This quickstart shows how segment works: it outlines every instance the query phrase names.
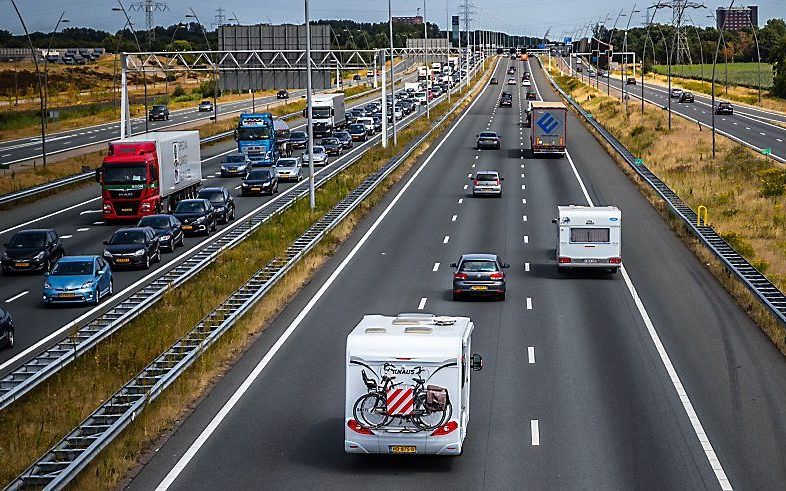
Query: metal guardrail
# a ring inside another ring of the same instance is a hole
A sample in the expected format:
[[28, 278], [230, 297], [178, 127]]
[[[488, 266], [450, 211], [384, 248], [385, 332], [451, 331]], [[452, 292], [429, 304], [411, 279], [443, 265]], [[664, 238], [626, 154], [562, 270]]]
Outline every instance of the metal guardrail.
[[275, 258], [257, 272], [243, 285], [146, 367], [8, 486], [10, 490], [34, 488], [59, 489], [64, 487], [131, 423], [134, 419], [190, 366], [218, 339], [258, 302], [273, 286], [351, 212], [418, 148], [471, 94], [467, 93], [459, 100], [423, 135], [408, 146], [402, 154], [390, 161], [371, 175], [288, 247], [283, 257]]
[[[223, 250], [233, 247], [243, 240], [257, 228], [274, 216], [283, 212], [299, 198], [308, 194], [308, 181], [304, 180], [288, 189], [220, 232], [213, 241], [197, 247], [186, 256], [161, 269], [160, 274], [141, 288], [78, 329], [72, 334], [0, 378], [0, 411], [17, 400], [52, 375], [125, 325], [158, 301], [166, 292], [183, 284], [211, 263]], [[338, 166], [327, 167], [315, 175], [315, 186], [319, 187], [357, 160], [363, 152]], [[379, 140], [378, 136], [356, 149], [369, 148], [372, 143]], [[425, 113], [421, 112], [405, 123], [404, 127]]]
[[730, 245], [710, 226], [705, 222], [701, 226], [697, 213], [684, 203], [680, 197], [672, 190], [639, 159], [634, 156], [624, 145], [598, 122], [578, 103], [558, 86], [546, 69], [543, 70], [551, 84], [614, 149], [628, 164], [667, 204], [674, 214], [680, 218], [683, 222], [724, 265], [727, 269], [737, 277], [782, 324], [786, 327], [786, 295], [782, 292]]

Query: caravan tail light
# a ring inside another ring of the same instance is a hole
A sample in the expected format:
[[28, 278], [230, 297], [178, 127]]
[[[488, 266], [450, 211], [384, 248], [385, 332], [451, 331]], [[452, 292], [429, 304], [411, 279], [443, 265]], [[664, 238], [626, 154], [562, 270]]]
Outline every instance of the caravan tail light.
[[612, 264], [621, 264], [621, 258], [618, 257], [614, 257], [609, 259], [609, 263]]
[[351, 419], [347, 422], [347, 426], [353, 431], [359, 434], [366, 435], [374, 435], [374, 433], [369, 429], [363, 426], [357, 421], [353, 419]]
[[458, 428], [458, 423], [455, 421], [449, 421], [449, 422], [439, 427], [432, 432], [430, 436], [442, 436], [447, 435], [454, 431]]
[[493, 280], [499, 280], [503, 279], [504, 275], [502, 272], [495, 272], [490, 275], [490, 278]]
[[563, 264], [567, 263], [571, 263], [571, 261], [572, 261], [570, 257], [559, 257], [559, 263]]
[[454, 275], [454, 279], [459, 280], [464, 280], [468, 279], [468, 275], [464, 273], [455, 273]]

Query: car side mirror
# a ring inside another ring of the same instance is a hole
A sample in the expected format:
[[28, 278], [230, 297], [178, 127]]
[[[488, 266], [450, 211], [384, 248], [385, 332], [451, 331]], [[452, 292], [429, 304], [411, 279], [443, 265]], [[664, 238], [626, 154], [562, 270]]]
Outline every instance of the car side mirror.
[[470, 366], [471, 370], [475, 371], [479, 371], [482, 370], [483, 366], [483, 360], [481, 355], [477, 354], [473, 354], [471, 357]]
[[512, 266], [508, 263], [503, 263], [502, 266], [502, 268], [506, 269], [511, 267]]
[[451, 263], [449, 267], [453, 268], [457, 268], [457, 263]]
[[504, 177], [500, 177], [500, 181], [504, 181], [506, 179]]
[[553, 224], [557, 224], [558, 222], [557, 218], [553, 218], [552, 221]]
[[479, 137], [479, 134], [477, 134], [476, 137]]
[[48, 271], [44, 272], [44, 276], [47, 277], [51, 276], [50, 275], [50, 273], [51, 272]]
[[106, 240], [102, 242], [104, 246], [105, 245], [108, 245], [108, 240], [107, 242]]

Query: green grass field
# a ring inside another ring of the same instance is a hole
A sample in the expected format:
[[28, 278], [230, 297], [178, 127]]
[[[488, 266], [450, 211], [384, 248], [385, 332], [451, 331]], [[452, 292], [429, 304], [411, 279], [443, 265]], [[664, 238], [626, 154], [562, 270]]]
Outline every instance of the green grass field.
[[[757, 68], [757, 63], [752, 62], [750, 63], [728, 63], [728, 70], [729, 84], [750, 87], [754, 88], [758, 87]], [[672, 75], [689, 78], [711, 81], [712, 69], [712, 64], [695, 64], [693, 65], [674, 65], [672, 68]], [[771, 88], [773, 84], [773, 74], [772, 65], [765, 63], [761, 63], [761, 80], [762, 88]], [[716, 81], [724, 82], [725, 78], [725, 65], [719, 62], [716, 67]], [[653, 67], [654, 71], [665, 76], [669, 70], [666, 65], [658, 65]]]

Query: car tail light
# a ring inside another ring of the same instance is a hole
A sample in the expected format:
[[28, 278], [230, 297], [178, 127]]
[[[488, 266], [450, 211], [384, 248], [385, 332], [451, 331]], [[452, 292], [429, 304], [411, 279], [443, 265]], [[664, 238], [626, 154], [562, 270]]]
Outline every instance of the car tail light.
[[503, 279], [504, 275], [502, 272], [495, 272], [490, 275], [490, 278], [494, 280], [499, 280]]
[[571, 263], [572, 261], [570, 257], [559, 257], [559, 263], [565, 264], [566, 263]]
[[614, 257], [609, 259], [609, 263], [614, 264], [621, 264], [621, 258], [617, 257]]
[[500, 181], [501, 180], [497, 179], [496, 178], [495, 185], [499, 186], [500, 185]]
[[474, 185], [477, 186], [479, 185], [479, 181], [476, 179], [474, 179], [473, 182]]
[[454, 279], [460, 280], [464, 280], [468, 279], [468, 275], [464, 273], [455, 273], [454, 275]]
[[432, 432], [430, 436], [442, 436], [447, 435], [454, 431], [458, 428], [458, 423], [452, 420], [447, 423], [439, 427]]
[[366, 435], [374, 435], [374, 433], [369, 429], [361, 425], [360, 423], [353, 419], [351, 419], [347, 422], [347, 426], [353, 431], [359, 434]]

